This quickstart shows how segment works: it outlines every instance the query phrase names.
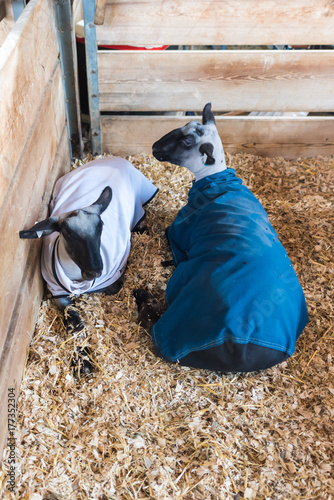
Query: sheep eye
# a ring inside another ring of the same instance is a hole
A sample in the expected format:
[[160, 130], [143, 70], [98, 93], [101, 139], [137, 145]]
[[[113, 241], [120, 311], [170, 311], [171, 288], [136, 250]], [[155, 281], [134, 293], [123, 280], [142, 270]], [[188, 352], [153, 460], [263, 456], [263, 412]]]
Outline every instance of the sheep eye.
[[189, 148], [193, 146], [194, 144], [194, 138], [191, 136], [185, 136], [182, 140], [182, 145], [187, 148]]

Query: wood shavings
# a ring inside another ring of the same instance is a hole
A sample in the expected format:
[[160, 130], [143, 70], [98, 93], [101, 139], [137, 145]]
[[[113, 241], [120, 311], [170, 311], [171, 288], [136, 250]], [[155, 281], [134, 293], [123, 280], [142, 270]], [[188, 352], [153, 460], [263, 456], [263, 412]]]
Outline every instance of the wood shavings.
[[[43, 301], [35, 334], [31, 344], [18, 405], [16, 493], [12, 498], [41, 499], [182, 499], [259, 499], [334, 498], [333, 464], [334, 372], [333, 320], [334, 286], [333, 226], [334, 158], [317, 158], [287, 162], [284, 158], [266, 159], [244, 154], [227, 156], [227, 162], [261, 201], [292, 261], [306, 294], [310, 321], [296, 345], [296, 352], [287, 362], [260, 373], [242, 374], [222, 374], [167, 364], [155, 355], [151, 338], [136, 322], [137, 314], [132, 290], [139, 287], [149, 288], [163, 304], [166, 285], [174, 267], [163, 268], [160, 262], [171, 259], [164, 231], [173, 221], [179, 209], [185, 204], [193, 178], [187, 170], [167, 164], [160, 164], [150, 156], [136, 156], [128, 159], [160, 187], [160, 193], [147, 207], [149, 234], [134, 234], [124, 288], [116, 296], [88, 295], [77, 300], [77, 306], [86, 323], [87, 341], [96, 370], [90, 378], [74, 379], [70, 365], [75, 339], [67, 338], [60, 313], [48, 296]], [[8, 450], [5, 450], [0, 477], [0, 491], [5, 492]]]

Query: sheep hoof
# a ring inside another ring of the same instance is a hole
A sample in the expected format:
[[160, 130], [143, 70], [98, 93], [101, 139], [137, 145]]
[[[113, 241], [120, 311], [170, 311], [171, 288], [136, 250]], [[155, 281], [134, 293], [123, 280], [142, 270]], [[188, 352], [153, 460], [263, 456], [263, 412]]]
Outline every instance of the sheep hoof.
[[68, 307], [64, 312], [64, 316], [66, 329], [68, 333], [72, 335], [78, 333], [83, 330], [84, 326], [84, 322], [83, 321], [79, 315], [73, 308], [74, 307]]
[[113, 283], [110, 285], [105, 289], [104, 288], [104, 293], [107, 295], [114, 295], [118, 293], [120, 291], [124, 284], [125, 278], [125, 270], [118, 280]]
[[86, 347], [82, 348], [78, 346], [72, 358], [71, 366], [73, 367], [73, 374], [74, 378], [79, 379], [84, 376], [90, 376], [93, 372], [93, 366], [90, 360], [89, 353], [90, 355], [89, 349]]
[[138, 222], [132, 230], [132, 232], [143, 234], [145, 231], [148, 235], [148, 229], [146, 219], [146, 213], [143, 218]]
[[164, 261], [161, 261], [161, 263], [162, 267], [166, 268], [167, 267], [173, 266], [174, 265], [174, 261], [172, 260], [168, 260]]
[[138, 311], [138, 321], [144, 329], [150, 332], [153, 326], [158, 320], [162, 314], [163, 310], [162, 306], [156, 298], [145, 289], [137, 289], [133, 291], [133, 294], [137, 303]]

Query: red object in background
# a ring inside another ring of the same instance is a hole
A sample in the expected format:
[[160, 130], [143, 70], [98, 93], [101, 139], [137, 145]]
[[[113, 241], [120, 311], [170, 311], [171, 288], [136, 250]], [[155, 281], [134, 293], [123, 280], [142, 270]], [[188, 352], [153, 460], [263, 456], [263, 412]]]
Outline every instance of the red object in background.
[[[97, 47], [105, 49], [124, 50], [164, 50], [169, 47], [169, 45], [165, 45], [154, 47], [143, 47], [127, 45], [100, 45]], [[77, 37], [76, 38], [77, 42], [85, 44], [85, 38]]]
[[[85, 57], [85, 37], [76, 37], [78, 68], [79, 90], [81, 113], [88, 116], [89, 110], [88, 92], [87, 83], [86, 60]], [[126, 45], [99, 45], [98, 48], [100, 49], [113, 50], [164, 50], [169, 47], [169, 45], [146, 47], [142, 47]]]

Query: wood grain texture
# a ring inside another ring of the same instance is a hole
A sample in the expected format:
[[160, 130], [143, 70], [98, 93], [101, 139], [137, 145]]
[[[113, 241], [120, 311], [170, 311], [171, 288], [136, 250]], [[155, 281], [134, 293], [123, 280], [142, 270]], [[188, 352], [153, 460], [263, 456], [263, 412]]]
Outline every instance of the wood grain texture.
[[70, 154], [66, 123], [65, 104], [54, 15], [53, 0], [31, 0], [0, 48], [0, 226], [1, 230], [0, 249], [0, 311], [0, 398], [3, 403], [0, 407], [0, 456], [6, 439], [7, 425], [7, 387], [15, 387], [17, 398], [28, 346], [33, 333], [43, 290], [43, 285], [40, 270], [40, 242], [19, 239], [19, 230], [33, 225], [35, 221], [46, 216], [52, 188], [56, 179], [70, 169]]
[[0, 154], [0, 204], [5, 196], [21, 154], [23, 147], [27, 140], [30, 130], [31, 122], [39, 105], [47, 83], [54, 68], [54, 64], [58, 56], [58, 46], [54, 18], [54, 12], [52, 0], [31, 0], [19, 18], [14, 27], [7, 37], [0, 49]]
[[[0, 351], [3, 343], [3, 332], [7, 331], [8, 325], [18, 288], [24, 271], [23, 266], [26, 261], [29, 248], [26, 240], [20, 240], [18, 234], [19, 230], [29, 227], [37, 221], [43, 196], [48, 182], [50, 169], [53, 163], [65, 122], [65, 116], [64, 99], [61, 84], [61, 74], [59, 61], [57, 60], [55, 69], [35, 117], [30, 117], [32, 123], [29, 138], [22, 152], [21, 157], [3, 203], [0, 213], [1, 236], [0, 241], [0, 287], [5, 293], [0, 294], [0, 310], [8, 313], [0, 316]], [[49, 200], [44, 200], [46, 211]]]
[[0, 48], [9, 34], [15, 23], [13, 19], [8, 19], [7, 17], [0, 21]]
[[108, 0], [96, 0], [95, 11], [94, 24], [99, 25], [103, 25], [105, 16], [106, 5], [106, 1]]
[[4, 4], [6, 13], [5, 17], [0, 21], [0, 47], [1, 47], [6, 38], [9, 34], [15, 23], [14, 18], [12, 5], [11, 0], [4, 0]]
[[[11, 312], [7, 311], [9, 319], [6, 331], [1, 330], [2, 346], [0, 350], [0, 396], [2, 403], [0, 407], [0, 456], [6, 442], [7, 428], [7, 406], [8, 388], [15, 388], [16, 399], [19, 395], [19, 388], [30, 341], [33, 335], [44, 288], [40, 272], [40, 243], [33, 240], [29, 244], [26, 239], [27, 251], [23, 261], [15, 263], [21, 270], [21, 279], [16, 288], [16, 293], [13, 297], [13, 305]], [[63, 125], [62, 133], [58, 144], [57, 153], [49, 165], [48, 174], [48, 180], [42, 198], [38, 197], [40, 208], [36, 218], [44, 218], [47, 214], [47, 205], [56, 179], [65, 173], [69, 166], [69, 146], [66, 126]]]
[[[267, 117], [231, 116], [226, 118], [222, 117], [216, 117], [217, 126], [225, 149], [229, 153], [245, 152], [268, 157], [282, 156], [286, 158], [309, 157], [319, 155], [329, 156], [334, 154], [334, 118], [328, 117]], [[180, 127], [190, 121], [191, 117], [155, 116], [146, 117], [140, 116], [102, 116], [101, 120], [102, 136], [102, 149], [103, 153], [125, 156], [143, 153], [147, 154], [151, 153], [152, 144], [162, 136], [176, 127]]]
[[108, 0], [103, 26], [97, 26], [97, 36], [99, 44], [161, 45], [165, 44], [174, 45], [202, 44], [207, 45], [254, 45], [261, 44], [321, 45], [334, 43], [334, 2], [329, 0], [283, 0], [276, 2], [269, 0], [160, 0]]
[[206, 102], [212, 101], [215, 111], [326, 111], [334, 109], [334, 51], [319, 50], [291, 51], [262, 50], [242, 51], [99, 51], [98, 56], [100, 101], [101, 111], [200, 111]]

